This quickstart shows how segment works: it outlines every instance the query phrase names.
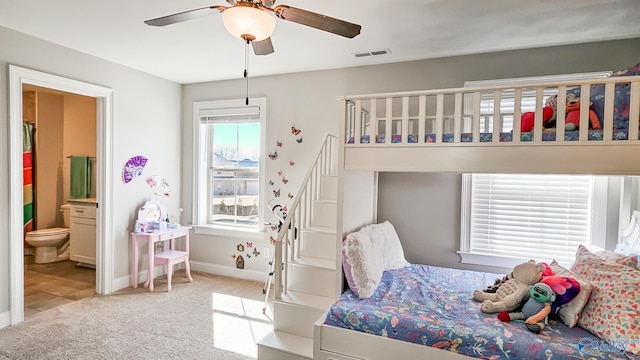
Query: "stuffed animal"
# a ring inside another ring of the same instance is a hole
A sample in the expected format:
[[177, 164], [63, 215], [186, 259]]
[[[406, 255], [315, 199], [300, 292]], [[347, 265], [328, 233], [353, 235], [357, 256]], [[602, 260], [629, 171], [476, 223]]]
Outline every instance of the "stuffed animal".
[[494, 284], [489, 286], [483, 290], [481, 291], [488, 293], [493, 293], [497, 292], [497, 291], [502, 284], [509, 280], [513, 278], [513, 272], [510, 272], [510, 273], [506, 275], [501, 278], [497, 278], [494, 282]]
[[535, 333], [539, 333], [545, 328], [545, 320], [551, 312], [551, 304], [556, 300], [556, 295], [553, 291], [550, 286], [541, 282], [530, 287], [530, 295], [521, 312], [514, 312], [512, 313], [505, 311], [498, 314], [498, 318], [505, 323], [514, 320], [525, 320], [525, 324], [528, 330]]
[[[534, 129], [535, 112], [524, 112], [521, 117], [521, 132], [530, 132]], [[553, 114], [553, 108], [549, 106], [545, 106], [543, 109], [543, 129], [545, 123], [547, 123]]]
[[508, 280], [501, 285], [495, 293], [487, 293], [481, 290], [474, 290], [473, 298], [478, 301], [482, 301], [481, 311], [487, 313], [498, 313], [504, 311], [512, 311], [521, 303], [523, 298], [529, 293], [529, 286], [540, 282], [545, 266], [532, 260], [525, 263], [517, 265], [513, 270], [513, 278]]
[[[557, 95], [553, 95], [548, 98], [545, 102], [545, 106], [548, 106], [552, 108], [552, 116], [542, 123], [545, 128], [556, 128], [557, 112]], [[566, 97], [566, 103], [572, 102], [578, 99], [575, 94], [571, 92], [567, 92]]]
[[[574, 130], [578, 130], [580, 125], [580, 100], [577, 99], [567, 103], [566, 110], [567, 112], [565, 120], [565, 130], [570, 131]], [[588, 114], [589, 116], [589, 128], [594, 129], [602, 129], [600, 121], [598, 117], [594, 111], [590, 109]]]
[[544, 274], [541, 283], [549, 285], [556, 295], [556, 300], [552, 302], [551, 314], [555, 315], [561, 307], [573, 300], [580, 292], [580, 284], [575, 278], [554, 275], [546, 276]]

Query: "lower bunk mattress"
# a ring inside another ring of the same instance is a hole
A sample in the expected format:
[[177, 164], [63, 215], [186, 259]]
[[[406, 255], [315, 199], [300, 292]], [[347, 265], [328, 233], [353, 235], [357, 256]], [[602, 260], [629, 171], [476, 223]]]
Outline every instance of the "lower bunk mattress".
[[598, 350], [600, 338], [579, 327], [569, 328], [558, 319], [549, 319], [549, 323], [540, 334], [531, 333], [520, 320], [506, 323], [499, 320], [496, 314], [485, 314], [480, 311], [480, 303], [472, 299], [474, 289], [482, 289], [494, 284], [497, 274], [413, 264], [404, 268], [384, 272], [381, 283], [371, 298], [361, 300], [350, 290], [345, 291], [331, 307], [325, 320], [325, 324], [442, 349], [472, 357], [490, 359], [617, 359], [640, 358], [621, 350], [609, 348], [605, 351]]

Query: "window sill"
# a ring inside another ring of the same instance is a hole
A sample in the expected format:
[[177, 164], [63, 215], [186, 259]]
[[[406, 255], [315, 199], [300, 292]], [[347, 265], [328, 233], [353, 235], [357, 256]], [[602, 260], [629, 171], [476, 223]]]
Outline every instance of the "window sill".
[[[513, 268], [517, 265], [530, 260], [530, 258], [517, 258], [484, 254], [458, 251], [457, 253], [461, 256], [461, 263], [505, 268]], [[568, 269], [569, 269], [572, 263], [558, 262], [559, 265]], [[552, 260], [548, 260], [548, 264], [550, 264]]]
[[265, 233], [264, 231], [258, 231], [244, 228], [236, 227], [225, 227], [210, 225], [192, 225], [194, 230], [194, 234], [201, 235], [205, 235], [222, 237], [237, 238], [245, 239], [262, 240], [264, 239]]

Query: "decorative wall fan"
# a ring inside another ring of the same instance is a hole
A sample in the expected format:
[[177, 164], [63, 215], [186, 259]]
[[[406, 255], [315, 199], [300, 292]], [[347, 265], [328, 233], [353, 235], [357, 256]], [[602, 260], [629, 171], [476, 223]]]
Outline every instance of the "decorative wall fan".
[[219, 12], [222, 13], [224, 26], [231, 34], [246, 41], [251, 42], [256, 55], [266, 55], [274, 52], [270, 37], [275, 28], [275, 18], [270, 13], [283, 20], [290, 21], [349, 38], [352, 38], [360, 34], [361, 26], [356, 24], [286, 5], [280, 5], [273, 7], [275, 0], [225, 0], [232, 6], [223, 6], [215, 5], [183, 12], [145, 21], [146, 24], [154, 26], [163, 26], [185, 21]]

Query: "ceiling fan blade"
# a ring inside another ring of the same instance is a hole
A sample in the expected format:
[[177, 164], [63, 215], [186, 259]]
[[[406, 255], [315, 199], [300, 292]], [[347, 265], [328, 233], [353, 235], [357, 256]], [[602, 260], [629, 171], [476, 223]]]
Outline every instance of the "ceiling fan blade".
[[270, 54], [274, 52], [274, 49], [270, 38], [266, 38], [266, 39], [259, 41], [251, 41], [255, 55], [266, 55]]
[[146, 25], [157, 26], [163, 26], [185, 21], [190, 20], [215, 13], [224, 11], [228, 8], [224, 6], [212, 6], [209, 7], [192, 10], [187, 11], [166, 16], [158, 18], [145, 21]]
[[295, 22], [304, 25], [343, 36], [348, 38], [352, 38], [360, 34], [361, 26], [357, 24], [351, 23], [316, 13], [285, 5], [279, 5], [272, 9], [278, 17], [284, 20]]

